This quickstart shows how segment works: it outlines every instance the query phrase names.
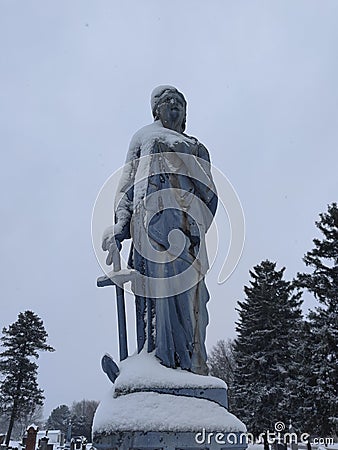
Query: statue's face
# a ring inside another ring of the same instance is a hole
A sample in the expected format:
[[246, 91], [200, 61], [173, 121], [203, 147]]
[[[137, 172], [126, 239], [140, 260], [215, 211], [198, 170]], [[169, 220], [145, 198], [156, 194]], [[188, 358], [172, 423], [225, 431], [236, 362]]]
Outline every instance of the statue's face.
[[161, 122], [164, 127], [174, 130], [181, 133], [183, 130], [182, 126], [186, 116], [186, 107], [182, 97], [178, 94], [174, 92], [169, 92], [161, 98], [158, 104], [156, 109], [157, 115]]

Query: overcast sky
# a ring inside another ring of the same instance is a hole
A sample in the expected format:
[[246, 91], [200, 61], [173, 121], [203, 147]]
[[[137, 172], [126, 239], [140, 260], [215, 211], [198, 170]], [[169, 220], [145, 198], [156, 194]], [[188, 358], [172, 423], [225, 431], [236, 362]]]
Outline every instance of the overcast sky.
[[[1, 0], [0, 5], [0, 137], [2, 161], [1, 180], [1, 327], [14, 323], [19, 312], [30, 308], [42, 318], [56, 352], [40, 356], [39, 382], [46, 395], [45, 416], [58, 405], [85, 398], [99, 400], [109, 388], [109, 381], [100, 369], [100, 357], [107, 352], [118, 358], [116, 315], [113, 289], [96, 289], [96, 277], [102, 274], [91, 244], [91, 214], [96, 197], [105, 180], [123, 164], [130, 139], [139, 128], [151, 122], [150, 93], [158, 84], [174, 84], [185, 94], [188, 102], [187, 133], [195, 136], [209, 148], [213, 164], [229, 178], [241, 201], [246, 219], [246, 240], [243, 255], [235, 272], [225, 284], [217, 286], [217, 277], [227, 249], [224, 244], [206, 281], [212, 298], [209, 303], [210, 322], [207, 343], [209, 350], [220, 338], [234, 337], [235, 307], [237, 300], [243, 299], [243, 287], [249, 280], [248, 270], [266, 258], [277, 261], [278, 267], [287, 266], [287, 279], [303, 268], [302, 255], [311, 248], [316, 232], [314, 222], [330, 203], [337, 200], [338, 138], [338, 2], [334, 0], [226, 1], [145, 1], [81, 0], [35, 1]], [[128, 297], [131, 347], [134, 348], [132, 299]], [[220, 213], [217, 218], [223, 241], [228, 233], [225, 217]]]

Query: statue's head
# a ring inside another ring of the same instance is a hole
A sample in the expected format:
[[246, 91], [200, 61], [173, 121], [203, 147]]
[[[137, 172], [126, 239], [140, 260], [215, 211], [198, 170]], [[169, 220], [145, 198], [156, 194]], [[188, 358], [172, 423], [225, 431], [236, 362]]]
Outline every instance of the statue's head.
[[155, 120], [160, 120], [163, 126], [181, 133], [184, 132], [186, 123], [186, 108], [187, 104], [185, 98], [182, 93], [178, 91], [174, 86], [164, 85], [154, 89], [151, 95], [151, 106], [153, 115]]

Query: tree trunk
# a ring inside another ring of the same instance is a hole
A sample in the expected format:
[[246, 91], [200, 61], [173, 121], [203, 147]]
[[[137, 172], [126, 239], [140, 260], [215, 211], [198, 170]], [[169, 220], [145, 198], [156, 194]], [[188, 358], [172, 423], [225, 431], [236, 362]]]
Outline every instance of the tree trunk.
[[13, 403], [13, 407], [11, 413], [10, 420], [6, 437], [6, 439], [5, 443], [8, 448], [9, 444], [14, 424], [17, 412], [18, 404], [18, 394], [20, 391], [22, 383], [22, 380], [20, 376], [16, 387], [16, 394], [14, 397]]
[[17, 408], [16, 401], [14, 401], [10, 419], [8, 429], [6, 436], [6, 440], [5, 443], [6, 447], [9, 447], [10, 440], [14, 424], [16, 413]]
[[267, 436], [265, 433], [263, 436], [264, 446], [264, 450], [270, 450], [269, 444], [268, 441]]

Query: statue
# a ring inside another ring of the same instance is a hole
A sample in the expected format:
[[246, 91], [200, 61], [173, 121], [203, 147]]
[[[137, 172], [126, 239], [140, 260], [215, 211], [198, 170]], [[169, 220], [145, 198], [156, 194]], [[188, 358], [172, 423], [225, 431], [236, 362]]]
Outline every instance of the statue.
[[112, 264], [114, 254], [124, 240], [131, 238], [132, 242], [128, 264], [140, 275], [141, 281], [134, 284], [138, 349], [139, 353], [147, 344], [148, 353], [153, 351], [164, 366], [172, 368], [179, 367], [197, 374], [207, 375], [205, 338], [208, 315], [206, 306], [209, 296], [204, 279], [208, 266], [205, 244], [205, 235], [211, 223], [217, 207], [217, 196], [210, 169], [210, 162], [208, 150], [195, 138], [184, 134], [186, 119], [186, 101], [182, 93], [172, 86], [159, 86], [152, 92], [151, 103], [154, 122], [138, 131], [132, 138], [116, 198], [115, 213], [115, 225], [107, 229], [103, 236], [102, 249], [108, 251], [107, 264]]
[[[195, 138], [184, 133], [186, 120], [186, 101], [182, 93], [172, 86], [159, 86], [152, 92], [151, 103], [154, 122], [138, 131], [132, 139], [120, 180], [115, 201], [115, 223], [104, 232], [101, 248], [108, 253], [106, 263], [114, 269], [96, 281], [99, 287], [115, 285], [116, 291], [120, 352], [119, 366], [107, 353], [101, 360], [102, 368], [114, 386], [98, 406], [93, 423], [93, 445], [102, 450], [117, 448], [121, 450], [156, 448], [165, 450], [200, 448], [208, 432], [207, 443], [210, 450], [218, 449], [221, 443], [239, 450], [245, 450], [246, 445], [242, 438], [246, 430], [244, 425], [228, 411], [227, 387], [224, 381], [208, 375], [205, 338], [208, 321], [207, 303], [209, 296], [205, 283], [208, 261], [204, 238], [215, 216], [218, 200], [210, 168], [210, 159], [207, 149]], [[138, 352], [128, 358], [127, 333], [123, 284], [130, 280], [136, 307], [136, 328]], [[128, 269], [121, 269], [120, 254], [122, 243], [131, 238]], [[210, 442], [210, 436], [222, 437], [222, 441]]]

